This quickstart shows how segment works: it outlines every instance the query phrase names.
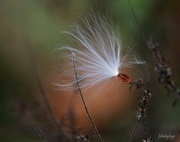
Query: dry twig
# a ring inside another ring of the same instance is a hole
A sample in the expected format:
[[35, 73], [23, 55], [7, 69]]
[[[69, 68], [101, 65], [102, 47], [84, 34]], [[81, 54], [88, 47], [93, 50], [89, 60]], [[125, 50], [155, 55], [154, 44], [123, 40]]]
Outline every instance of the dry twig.
[[72, 53], [72, 59], [74, 67], [75, 78], [77, 83], [78, 90], [82, 101], [83, 103], [84, 109], [85, 107], [86, 114], [87, 114], [91, 124], [95, 133], [98, 138], [99, 141], [102, 142], [103, 142], [103, 141], [98, 131], [96, 126], [95, 125], [93, 120], [90, 114], [85, 101], [81, 90], [80, 88], [78, 76], [76, 69], [75, 57], [75, 53]]

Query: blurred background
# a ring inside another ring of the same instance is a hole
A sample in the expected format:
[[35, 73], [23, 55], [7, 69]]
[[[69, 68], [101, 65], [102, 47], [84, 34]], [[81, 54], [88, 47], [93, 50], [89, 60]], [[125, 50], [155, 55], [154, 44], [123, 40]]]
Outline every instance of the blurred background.
[[[71, 141], [71, 136], [76, 132], [72, 132], [76, 127], [79, 133], [86, 134], [92, 137], [93, 131], [82, 106], [78, 105], [69, 107], [73, 96], [67, 97], [66, 93], [58, 90], [54, 89], [50, 83], [57, 75], [53, 73], [54, 67], [54, 58], [53, 51], [59, 46], [66, 42], [61, 32], [65, 30], [75, 22], [78, 16], [87, 13], [93, 9], [111, 17], [112, 23], [120, 29], [122, 38], [128, 45], [132, 45], [141, 57], [149, 63], [150, 75], [150, 90], [153, 95], [148, 105], [151, 110], [147, 115], [146, 122], [148, 135], [153, 137], [154, 141], [161, 141], [164, 139], [158, 139], [159, 133], [170, 133], [176, 136], [176, 141], [178, 142], [178, 131], [180, 124], [179, 118], [180, 116], [180, 103], [176, 107], [172, 107], [172, 103], [174, 99], [174, 94], [169, 95], [165, 88], [158, 84], [158, 76], [154, 70], [155, 64], [151, 53], [141, 35], [129, 4], [127, 0], [67, 0], [0, 0], [0, 102], [0, 141], [7, 142], [30, 142], [53, 141], [51, 142]], [[180, 1], [158, 0], [130, 0], [138, 21], [139, 27], [141, 27], [147, 39], [151, 39], [159, 44], [159, 48], [166, 60], [173, 69], [173, 79], [176, 84], [180, 86], [180, 68], [179, 64], [180, 58], [180, 25]], [[136, 122], [134, 114], [137, 104], [136, 96], [143, 92], [139, 91], [133, 91], [129, 92], [128, 87], [123, 87], [122, 96], [110, 96], [114, 92], [110, 92], [104, 96], [98, 96], [93, 100], [88, 101], [89, 108], [100, 133], [105, 141], [109, 141], [113, 142], [120, 141], [124, 142], [128, 140]], [[134, 141], [141, 141], [144, 136], [143, 128], [140, 124], [135, 134]], [[43, 86], [45, 95], [53, 115], [53, 119], [45, 101], [39, 81]], [[67, 122], [67, 119], [72, 119], [73, 124], [68, 124], [72, 121]], [[77, 100], [76, 104], [82, 103]], [[119, 100], [114, 103], [117, 97]]]

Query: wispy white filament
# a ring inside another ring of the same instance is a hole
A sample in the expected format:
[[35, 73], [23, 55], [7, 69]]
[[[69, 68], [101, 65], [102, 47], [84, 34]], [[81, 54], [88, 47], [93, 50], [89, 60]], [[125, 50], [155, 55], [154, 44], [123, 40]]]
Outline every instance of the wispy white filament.
[[75, 25], [70, 33], [69, 31], [63, 32], [66, 34], [72, 39], [73, 44], [64, 46], [59, 48], [58, 50], [61, 51], [61, 60], [60, 64], [62, 65], [60, 69], [61, 70], [60, 77], [56, 85], [63, 89], [76, 89], [76, 84], [77, 80], [75, 78], [72, 58], [72, 54], [74, 54], [77, 74], [78, 74], [78, 81], [80, 84], [81, 89], [88, 89], [95, 85], [99, 85], [104, 83], [111, 79], [116, 77], [120, 73], [122, 68], [128, 68], [138, 64], [144, 64], [144, 62], [138, 59], [128, 48], [126, 54], [122, 53], [123, 48], [121, 42], [118, 32], [118, 30], [112, 28], [108, 22], [103, 18], [99, 15], [90, 14], [84, 18], [82, 18], [80, 23]]

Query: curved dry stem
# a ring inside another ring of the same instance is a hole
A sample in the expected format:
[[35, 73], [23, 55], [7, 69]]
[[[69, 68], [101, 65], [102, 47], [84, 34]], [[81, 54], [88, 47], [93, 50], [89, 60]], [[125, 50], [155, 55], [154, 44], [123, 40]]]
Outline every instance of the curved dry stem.
[[87, 114], [89, 119], [94, 131], [100, 142], [103, 142], [102, 138], [99, 133], [96, 126], [95, 125], [95, 124], [90, 114], [85, 101], [81, 90], [80, 87], [78, 79], [78, 75], [76, 70], [75, 59], [75, 53], [72, 53], [72, 59], [74, 67], [74, 69], [75, 77], [78, 89], [82, 102], [85, 109], [86, 113]]
[[140, 118], [136, 123], [136, 124], [132, 132], [130, 137], [129, 142], [132, 142], [132, 140], [136, 131], [137, 128], [141, 120]]

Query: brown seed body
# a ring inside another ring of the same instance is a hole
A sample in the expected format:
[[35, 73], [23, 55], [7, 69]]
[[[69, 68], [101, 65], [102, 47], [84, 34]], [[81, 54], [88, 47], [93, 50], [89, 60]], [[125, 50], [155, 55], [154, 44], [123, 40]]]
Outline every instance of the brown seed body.
[[121, 73], [120, 73], [116, 76], [118, 77], [120, 77], [118, 78], [122, 81], [121, 82], [126, 84], [130, 83], [130, 77], [128, 75]]

